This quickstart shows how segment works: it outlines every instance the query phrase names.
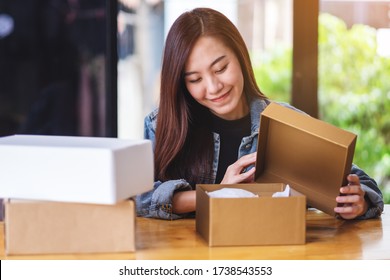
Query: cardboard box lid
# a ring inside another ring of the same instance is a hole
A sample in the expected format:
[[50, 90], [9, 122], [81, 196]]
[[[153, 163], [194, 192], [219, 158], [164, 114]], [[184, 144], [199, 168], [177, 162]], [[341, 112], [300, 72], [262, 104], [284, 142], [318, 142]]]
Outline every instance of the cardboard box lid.
[[330, 215], [334, 215], [334, 208], [337, 204], [335, 199], [339, 194], [339, 188], [347, 183], [346, 177], [350, 173], [357, 136], [350, 132], [341, 129], [322, 121], [275, 103], [270, 103], [261, 115], [260, 132], [258, 138], [258, 147], [255, 178], [257, 182], [277, 182], [288, 183], [293, 188], [306, 195], [308, 204]]
[[88, 203], [107, 204], [113, 204], [138, 194], [148, 191], [153, 188], [154, 174], [152, 145], [150, 140], [140, 140], [99, 137], [64, 136], [24, 135], [13, 135], [0, 138], [0, 164], [2, 172], [1, 180], [0, 197], [39, 200]]

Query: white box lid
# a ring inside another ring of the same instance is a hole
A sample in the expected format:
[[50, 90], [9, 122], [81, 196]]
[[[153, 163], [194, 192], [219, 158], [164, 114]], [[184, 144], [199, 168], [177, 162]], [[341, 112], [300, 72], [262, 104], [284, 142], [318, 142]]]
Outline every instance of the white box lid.
[[65, 136], [21, 135], [13, 135], [0, 138], [0, 168], [1, 172], [0, 183], [0, 197], [9, 198], [104, 204], [114, 204], [120, 201], [153, 189], [154, 169], [152, 144], [150, 140], [138, 140], [97, 137]]

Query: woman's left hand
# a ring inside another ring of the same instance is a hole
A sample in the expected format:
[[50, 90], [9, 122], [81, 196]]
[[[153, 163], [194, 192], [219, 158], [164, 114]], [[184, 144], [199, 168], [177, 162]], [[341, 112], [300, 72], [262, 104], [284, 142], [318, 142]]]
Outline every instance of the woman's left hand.
[[336, 197], [336, 201], [341, 205], [334, 208], [335, 213], [338, 213], [342, 218], [347, 219], [353, 219], [359, 216], [364, 214], [368, 209], [368, 205], [365, 199], [365, 191], [361, 188], [360, 181], [359, 177], [354, 174], [350, 174], [347, 178], [348, 182], [349, 182], [347, 186], [340, 187], [340, 193], [343, 194]]

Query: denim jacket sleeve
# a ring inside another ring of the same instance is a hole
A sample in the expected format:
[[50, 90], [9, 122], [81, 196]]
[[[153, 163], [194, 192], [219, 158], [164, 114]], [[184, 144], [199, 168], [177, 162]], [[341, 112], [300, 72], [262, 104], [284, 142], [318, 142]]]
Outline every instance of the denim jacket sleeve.
[[175, 219], [179, 219], [188, 216], [188, 214], [179, 215], [172, 213], [172, 199], [174, 192], [179, 190], [182, 191], [191, 190], [191, 185], [184, 180], [178, 179], [180, 180], [170, 180], [165, 182], [155, 181], [153, 190], [137, 196], [136, 199], [136, 207], [137, 215], [146, 217], [151, 218], [168, 219], [172, 220]]
[[383, 197], [381, 192], [377, 185], [377, 183], [362, 170], [360, 168], [353, 164], [351, 170], [351, 174], [355, 174], [359, 177], [361, 186], [365, 193], [365, 198], [369, 205], [367, 212], [362, 216], [355, 218], [360, 220], [364, 219], [377, 218], [382, 214], [384, 207]]
[[[181, 191], [192, 190], [191, 185], [184, 180], [180, 179], [176, 180], [171, 180], [164, 182], [159, 181], [155, 182], [152, 190], [148, 192], [135, 196], [137, 215], [151, 218], [170, 219], [178, 219], [187, 216], [187, 214], [179, 215], [172, 213], [172, 199], [175, 191]], [[155, 133], [157, 114], [158, 110], [155, 110], [145, 118], [144, 127], [144, 138], [151, 140], [153, 144], [153, 149], [155, 146]]]

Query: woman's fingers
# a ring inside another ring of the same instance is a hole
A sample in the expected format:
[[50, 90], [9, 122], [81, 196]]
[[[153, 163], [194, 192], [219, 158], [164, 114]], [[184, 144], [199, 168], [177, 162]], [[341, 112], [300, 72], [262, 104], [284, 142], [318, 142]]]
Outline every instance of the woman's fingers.
[[253, 167], [247, 170], [246, 170], [250, 165], [254, 165], [256, 161], [256, 153], [252, 153], [244, 156], [239, 159], [234, 163], [227, 168], [225, 175], [221, 183], [222, 184], [232, 184], [244, 182], [249, 182], [253, 181], [254, 178], [255, 168]]

